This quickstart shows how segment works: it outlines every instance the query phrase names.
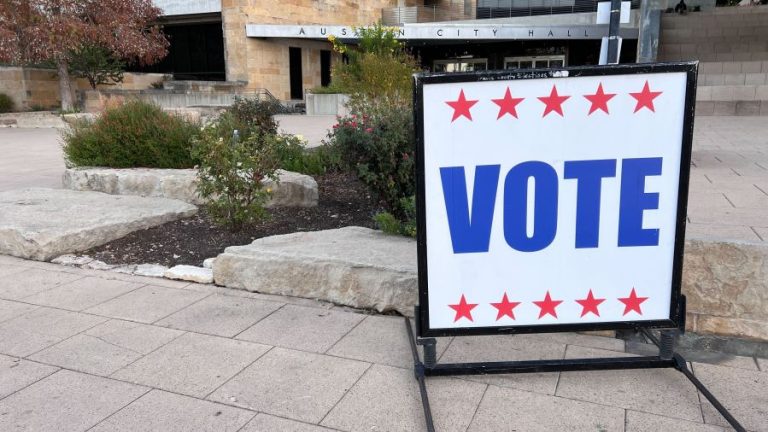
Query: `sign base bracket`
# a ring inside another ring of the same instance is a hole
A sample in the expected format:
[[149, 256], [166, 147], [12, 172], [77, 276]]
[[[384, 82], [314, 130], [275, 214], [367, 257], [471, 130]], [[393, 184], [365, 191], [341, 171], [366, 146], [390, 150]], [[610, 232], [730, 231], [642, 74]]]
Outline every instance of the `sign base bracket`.
[[[418, 383], [428, 432], [434, 432], [435, 428], [426, 385], [426, 378], [432, 376], [445, 376], [524, 373], [576, 371], [587, 371], [631, 369], [673, 368], [684, 374], [728, 422], [737, 432], [745, 432], [745, 429], [690, 370], [685, 359], [673, 350], [677, 330], [663, 330], [659, 339], [646, 329], [639, 328], [659, 349], [659, 355], [652, 356], [604, 358], [535, 360], [500, 362], [454, 363], [438, 364], [436, 360], [436, 338], [417, 338], [412, 327], [410, 318], [405, 317], [405, 323], [414, 361], [414, 374]], [[424, 346], [425, 359], [422, 363], [416, 344]]]

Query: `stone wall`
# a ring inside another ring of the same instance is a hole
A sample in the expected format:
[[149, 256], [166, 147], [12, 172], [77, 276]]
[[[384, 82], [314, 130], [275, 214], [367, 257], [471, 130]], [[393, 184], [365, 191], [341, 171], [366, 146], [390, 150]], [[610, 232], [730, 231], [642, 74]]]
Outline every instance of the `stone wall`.
[[734, 242], [722, 242], [688, 239], [686, 245], [683, 278], [683, 291], [687, 298], [687, 329], [699, 333], [768, 340], [768, 246], [761, 244], [754, 244]]
[[[58, 108], [60, 104], [60, 96], [58, 76], [54, 70], [50, 69], [19, 67], [0, 67], [0, 93], [7, 93], [14, 101], [17, 109], [28, 110], [35, 108]], [[152, 84], [164, 80], [164, 74], [125, 73], [123, 82], [112, 85], [99, 86], [100, 88], [109, 89], [140, 90], [150, 88]], [[74, 92], [91, 89], [86, 79], [73, 79], [73, 88]]]
[[[331, 50], [330, 43], [322, 41], [298, 40], [265, 40], [245, 37], [245, 26], [250, 23], [265, 24], [307, 24], [352, 25], [363, 26], [380, 21], [382, 9], [398, 5], [398, 0], [363, 0], [359, 1], [345, 0], [286, 0], [279, 2], [245, 2], [241, 0], [222, 0], [222, 14], [226, 61], [226, 78], [231, 81], [248, 81], [248, 88], [266, 88], [277, 97], [286, 100], [290, 98], [288, 47], [302, 47], [302, 62], [305, 90], [320, 85], [320, 50]], [[404, 2], [409, 5], [419, 3], [411, 0]]]

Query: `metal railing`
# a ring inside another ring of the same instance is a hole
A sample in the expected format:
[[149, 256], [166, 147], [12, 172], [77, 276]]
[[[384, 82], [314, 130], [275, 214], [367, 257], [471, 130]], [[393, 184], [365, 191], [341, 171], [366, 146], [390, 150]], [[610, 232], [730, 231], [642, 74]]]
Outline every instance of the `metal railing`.
[[[478, 0], [476, 15], [477, 19], [484, 19], [529, 16], [596, 12], [598, 0]], [[631, 9], [638, 9], [640, 6], [640, 0], [631, 0]]]
[[427, 6], [420, 6], [400, 7], [386, 8], [382, 10], [382, 22], [386, 25], [396, 25], [408, 23], [419, 23], [445, 21], [463, 20], [474, 19], [474, 9], [466, 10], [463, 1], [440, 7], [435, 5]]

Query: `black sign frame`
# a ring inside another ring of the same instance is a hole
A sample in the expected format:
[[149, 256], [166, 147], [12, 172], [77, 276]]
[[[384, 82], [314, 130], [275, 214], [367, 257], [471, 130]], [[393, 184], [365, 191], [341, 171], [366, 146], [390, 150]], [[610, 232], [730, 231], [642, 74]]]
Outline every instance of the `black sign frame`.
[[[413, 99], [416, 146], [416, 170], [417, 192], [416, 196], [417, 214], [417, 240], [419, 311], [416, 317], [417, 337], [430, 337], [589, 331], [635, 329], [639, 328], [654, 329], [685, 328], [685, 301], [681, 291], [688, 194], [693, 134], [698, 62], [674, 62], [599, 66], [586, 66], [524, 71], [488, 71], [465, 73], [424, 73], [415, 75]], [[429, 287], [427, 267], [427, 238], [425, 192], [423, 88], [425, 84], [561, 78], [659, 73], [684, 72], [687, 78], [685, 94], [680, 167], [672, 278], [672, 286], [669, 319], [657, 320], [616, 321], [612, 322], [479, 327], [459, 328], [430, 328], [429, 323]]]

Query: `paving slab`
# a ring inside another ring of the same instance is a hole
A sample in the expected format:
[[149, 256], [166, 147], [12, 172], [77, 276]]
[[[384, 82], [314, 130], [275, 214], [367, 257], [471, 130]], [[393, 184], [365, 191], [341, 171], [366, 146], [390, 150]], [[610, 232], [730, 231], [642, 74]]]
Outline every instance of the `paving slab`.
[[229, 247], [214, 262], [213, 269], [215, 282], [219, 285], [252, 291], [309, 298], [319, 298], [338, 304], [383, 312], [394, 310], [404, 315], [412, 315], [417, 293], [416, 258], [415, 240], [397, 236], [389, 236], [381, 232], [361, 227], [346, 227], [340, 229], [289, 234], [258, 239], [249, 245]]
[[[768, 431], [768, 379], [768, 374], [760, 372], [700, 363], [694, 363], [692, 367], [694, 373], [745, 428], [751, 431], [763, 432]], [[705, 398], [701, 396], [705, 422], [727, 427], [726, 422]]]
[[20, 266], [15, 265], [7, 264], [0, 263], [0, 277], [10, 276], [16, 273], [20, 273], [28, 268]]
[[758, 368], [762, 371], [764, 372], [768, 372], [768, 359], [757, 358], [756, 360], [758, 364]]
[[85, 431], [145, 393], [148, 389], [130, 384], [104, 378], [62, 370], [0, 401], [0, 430], [11, 431], [59, 432], [64, 431]]
[[153, 286], [146, 286], [86, 310], [89, 313], [145, 323], [151, 323], [168, 316], [206, 297], [208, 294], [188, 290]]
[[98, 338], [110, 344], [146, 355], [184, 334], [182, 331], [146, 325], [133, 322], [118, 320], [110, 320], [86, 331], [84, 334]]
[[[412, 371], [374, 364], [334, 408], [322, 422], [322, 425], [349, 431], [422, 431], [426, 429], [419, 389]], [[436, 430], [449, 432], [466, 430], [487, 386], [487, 385], [448, 378], [429, 378], [427, 383]]]
[[35, 268], [28, 268], [23, 271], [9, 275], [0, 280], [0, 298], [15, 300], [20, 300], [33, 295], [76, 280], [84, 276], [69, 273], [49, 271]]
[[489, 386], [467, 432], [508, 431], [545, 432], [558, 431], [589, 431], [608, 432], [624, 430], [624, 410], [620, 408], [526, 392], [508, 388]]
[[113, 374], [114, 378], [200, 398], [204, 397], [249, 365], [269, 350], [268, 346], [206, 335], [187, 333], [139, 360]]
[[329, 432], [337, 430], [287, 419], [266, 414], [260, 413], [239, 432], [271, 432], [275, 431], [286, 432]]
[[319, 423], [369, 367], [368, 363], [281, 348], [274, 348], [212, 394], [209, 399], [253, 410], [310, 423]]
[[0, 400], [17, 391], [22, 389], [56, 372], [58, 368], [8, 356], [0, 355]]
[[[374, 363], [409, 369], [413, 368], [413, 359], [410, 345], [403, 318], [399, 317], [377, 316], [373, 315], [367, 317], [358, 325], [331, 348], [327, 353], [331, 355]], [[447, 348], [451, 338], [440, 338], [437, 345], [437, 352], [440, 356]]]
[[24, 303], [20, 303], [12, 301], [0, 300], [0, 323], [14, 318], [20, 316], [37, 308], [37, 306]]
[[664, 431], [687, 432], [724, 432], [727, 430], [719, 426], [701, 424], [703, 423], [693, 422], [630, 410], [626, 411], [626, 427], [625, 432], [655, 432]]
[[60, 310], [41, 307], [30, 312], [0, 324], [0, 353], [20, 357], [25, 357], [90, 328], [106, 320], [105, 318]]
[[214, 294], [185, 308], [159, 321], [156, 325], [226, 337], [233, 337], [243, 331], [281, 307], [284, 304], [231, 296]]
[[68, 369], [106, 377], [127, 365], [142, 357], [141, 353], [111, 344], [93, 336], [82, 334], [78, 334], [29, 357], [32, 360]]
[[275, 346], [322, 353], [326, 351], [357, 325], [365, 316], [361, 314], [336, 311], [293, 305], [286, 305], [277, 311], [240, 334], [236, 338]]
[[138, 230], [150, 228], [167, 222], [194, 215], [197, 210], [195, 206], [179, 201], [162, 198], [148, 198], [129, 196], [117, 196], [94, 192], [85, 192], [36, 188], [0, 192], [0, 253], [34, 260], [47, 261], [60, 255], [83, 251], [104, 244]]
[[254, 417], [255, 413], [241, 409], [179, 395], [158, 390], [153, 390], [140, 398], [96, 426], [89, 432], [123, 432], [146, 431], [181, 432], [193, 431], [198, 432], [237, 432], [245, 424]]
[[[449, 347], [439, 359], [440, 363], [459, 363], [485, 361], [506, 361], [552, 359], [562, 359], [565, 353], [566, 344], [546, 341], [544, 337], [536, 335], [516, 335], [514, 336], [490, 336], [454, 338]], [[527, 373], [525, 374], [513, 374], [466, 376], [461, 378], [469, 380], [545, 394], [555, 394], [559, 373]]]
[[86, 277], [56, 287], [45, 292], [36, 294], [25, 298], [25, 302], [75, 311], [81, 311], [107, 301], [143, 286], [142, 284], [116, 280], [109, 280], [93, 277]]
[[[702, 422], [701, 411], [697, 392], [695, 388], [681, 372], [671, 369], [631, 370], [570, 372], [562, 372], [557, 388], [556, 395], [561, 397], [630, 409], [696, 422]], [[569, 345], [565, 358], [621, 357], [621, 353]]]

